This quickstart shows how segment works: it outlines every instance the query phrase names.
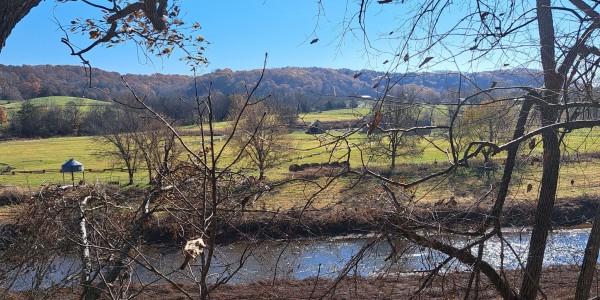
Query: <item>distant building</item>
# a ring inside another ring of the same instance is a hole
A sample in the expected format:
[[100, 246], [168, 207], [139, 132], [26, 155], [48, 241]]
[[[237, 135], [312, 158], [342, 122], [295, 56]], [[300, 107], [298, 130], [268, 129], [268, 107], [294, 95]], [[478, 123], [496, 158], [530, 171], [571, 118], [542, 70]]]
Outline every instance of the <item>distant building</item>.
[[314, 120], [314, 121], [310, 123], [306, 132], [308, 134], [320, 134], [325, 133], [324, 124], [318, 120]]

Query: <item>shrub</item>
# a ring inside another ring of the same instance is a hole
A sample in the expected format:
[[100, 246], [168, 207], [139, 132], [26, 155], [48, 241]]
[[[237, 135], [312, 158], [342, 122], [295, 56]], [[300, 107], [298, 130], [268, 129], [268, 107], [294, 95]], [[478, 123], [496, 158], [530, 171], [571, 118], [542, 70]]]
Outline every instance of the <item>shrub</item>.
[[0, 205], [10, 205], [17, 204], [21, 203], [30, 197], [29, 192], [21, 188], [14, 186], [5, 186], [0, 188]]

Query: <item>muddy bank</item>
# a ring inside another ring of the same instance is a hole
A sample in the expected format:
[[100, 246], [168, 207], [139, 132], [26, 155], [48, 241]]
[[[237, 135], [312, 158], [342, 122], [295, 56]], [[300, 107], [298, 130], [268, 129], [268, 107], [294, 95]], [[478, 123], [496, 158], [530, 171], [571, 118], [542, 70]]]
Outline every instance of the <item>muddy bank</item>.
[[[426, 274], [417, 273], [380, 276], [366, 278], [350, 276], [340, 280], [319, 278], [314, 277], [303, 280], [296, 280], [288, 279], [272, 281], [262, 281], [250, 284], [228, 284], [218, 287], [211, 295], [211, 299], [368, 299], [428, 299], [461, 299], [465, 297], [469, 274], [464, 272], [439, 273], [430, 284], [424, 284]], [[574, 294], [579, 270], [574, 266], [547, 268], [541, 278], [540, 286], [546, 299], [572, 299]], [[161, 299], [166, 300], [187, 299], [184, 294], [180, 292], [179, 288], [171, 285], [151, 285], [144, 288], [137, 286], [132, 286], [130, 292], [136, 294], [138, 299]], [[479, 291], [471, 290], [469, 295], [478, 299], [501, 299], [500, 295], [494, 290], [486, 276], [481, 276], [481, 283]], [[65, 299], [79, 299], [80, 287], [48, 292], [50, 297]], [[507, 272], [508, 281], [517, 289], [522, 275], [518, 272]], [[25, 292], [21, 293], [10, 293], [7, 298], [13, 300], [28, 299], [32, 296]], [[198, 290], [197, 286], [189, 285], [179, 286], [192, 295], [197, 295]], [[592, 297], [598, 294], [598, 283], [595, 278], [592, 288]]]
[[[409, 299], [414, 296], [414, 299], [461, 299], [465, 296], [469, 273], [454, 273], [450, 272], [436, 276], [432, 283], [427, 285], [415, 296], [415, 292], [421, 287], [424, 281], [425, 274], [400, 275], [368, 278], [358, 277], [348, 277], [336, 283], [335, 279], [312, 278], [304, 280], [285, 280], [273, 282], [262, 282], [245, 285], [227, 285], [218, 289], [211, 296], [215, 299], [357, 299]], [[559, 268], [549, 268], [542, 277], [540, 285], [547, 299], [572, 299], [575, 292], [575, 288], [579, 270], [575, 267], [563, 267]], [[495, 291], [485, 276], [481, 276], [482, 282], [482, 287], [475, 298], [480, 299], [501, 299], [500, 295]], [[172, 291], [173, 287], [152, 287], [147, 294], [152, 297], [156, 296], [165, 299], [178, 299]], [[516, 272], [508, 272], [509, 282], [520, 282], [520, 275]], [[596, 289], [596, 280], [595, 285], [592, 289], [592, 297]], [[469, 293], [474, 296], [475, 291]]]
[[[290, 211], [278, 213], [256, 211], [252, 212], [245, 212], [235, 219], [231, 220], [220, 228], [218, 243], [224, 244], [251, 237], [255, 239], [282, 239], [316, 237], [326, 237], [353, 234], [366, 234], [392, 228], [399, 222], [397, 216], [377, 207], [370, 209], [356, 209], [305, 211]], [[434, 223], [454, 229], [461, 229], [470, 228], [484, 221], [488, 215], [489, 209], [459, 205], [451, 207], [443, 206], [425, 205], [414, 210], [411, 217], [423, 223]], [[553, 227], [585, 226], [591, 222], [600, 204], [600, 200], [596, 197], [581, 197], [575, 198], [558, 200], [553, 213]], [[520, 202], [507, 205], [502, 216], [501, 223], [503, 227], [524, 227], [531, 226], [534, 219], [535, 203]], [[146, 240], [153, 243], [176, 243], [181, 241], [172, 238], [178, 236], [173, 230], [178, 227], [171, 226], [169, 220], [163, 220], [146, 229], [145, 236]]]
[[[226, 222], [221, 222], [217, 243], [226, 244], [240, 240], [259, 239], [276, 240], [283, 239], [326, 237], [353, 234], [365, 234], [387, 230], [393, 231], [404, 216], [391, 213], [384, 203], [368, 203], [364, 201], [330, 209], [300, 211], [294, 210], [279, 212], [253, 210], [241, 211]], [[423, 224], [433, 224], [458, 229], [471, 228], [485, 220], [489, 211], [489, 207], [460, 204], [453, 206], [437, 206], [430, 204], [415, 206], [409, 217]], [[553, 228], [587, 224], [592, 220], [600, 204], [598, 197], [580, 197], [576, 198], [558, 200], [553, 214]], [[167, 216], [153, 218], [151, 222], [144, 225], [143, 236], [147, 244], [181, 244], [183, 240], [177, 220]], [[535, 203], [516, 201], [506, 205], [501, 221], [503, 227], [522, 227], [531, 226], [534, 219]], [[0, 226], [0, 249], [9, 245], [11, 240], [24, 231], [19, 226], [28, 226], [24, 225], [5, 224]], [[138, 197], [143, 192], [131, 190], [118, 195], [124, 198]], [[189, 232], [193, 229], [185, 228]]]

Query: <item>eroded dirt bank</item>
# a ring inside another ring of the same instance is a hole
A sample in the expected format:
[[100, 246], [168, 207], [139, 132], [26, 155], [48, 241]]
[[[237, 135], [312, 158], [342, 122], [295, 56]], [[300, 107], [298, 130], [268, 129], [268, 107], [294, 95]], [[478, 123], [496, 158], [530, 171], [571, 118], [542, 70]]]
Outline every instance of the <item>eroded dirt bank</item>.
[[[349, 207], [318, 210], [296, 211], [294, 210], [276, 213], [269, 211], [252, 210], [241, 212], [234, 218], [229, 220], [221, 227], [217, 242], [221, 244], [229, 243], [249, 238], [260, 239], [317, 238], [351, 234], [364, 234], [392, 229], [398, 222], [399, 215], [392, 212], [379, 203], [371, 203], [360, 207]], [[453, 206], [437, 206], [429, 204], [414, 207], [409, 217], [423, 224], [437, 224], [454, 229], [471, 229], [485, 220], [489, 211], [489, 207], [464, 204]], [[600, 205], [599, 197], [580, 197], [568, 199], [558, 199], [553, 215], [553, 227], [586, 226], [593, 218]], [[181, 244], [183, 240], [176, 220], [168, 217], [155, 217], [144, 229], [144, 241], [149, 244]], [[509, 204], [505, 207], [501, 222], [503, 227], [529, 227], [534, 219], [535, 204], [522, 201], [518, 201]], [[19, 225], [8, 223], [0, 226], [0, 249], [12, 237], [19, 234]]]
[[[324, 237], [351, 234], [359, 234], [375, 232], [394, 226], [396, 216], [388, 211], [379, 209], [375, 206], [371, 209], [360, 208], [354, 209], [314, 211], [299, 212], [295, 211], [281, 213], [281, 217], [273, 218], [271, 214], [258, 212], [249, 212], [244, 214], [224, 227], [219, 239], [219, 243], [233, 242], [246, 235], [254, 235], [268, 239], [281, 239], [305, 237]], [[467, 205], [459, 205], [451, 207], [443, 206], [423, 205], [413, 212], [413, 216], [423, 223], [438, 223], [453, 229], [470, 228], [481, 223], [487, 218], [489, 209], [482, 207], [475, 207]], [[596, 197], [581, 197], [569, 199], [558, 199], [553, 215], [553, 227], [587, 226], [593, 218], [600, 205], [600, 200]], [[535, 204], [524, 202], [510, 204], [505, 208], [501, 223], [503, 227], [524, 227], [531, 226], [534, 219], [535, 209]], [[169, 234], [169, 228], [165, 227], [154, 227], [147, 232], [147, 239], [154, 241], [168, 242]]]

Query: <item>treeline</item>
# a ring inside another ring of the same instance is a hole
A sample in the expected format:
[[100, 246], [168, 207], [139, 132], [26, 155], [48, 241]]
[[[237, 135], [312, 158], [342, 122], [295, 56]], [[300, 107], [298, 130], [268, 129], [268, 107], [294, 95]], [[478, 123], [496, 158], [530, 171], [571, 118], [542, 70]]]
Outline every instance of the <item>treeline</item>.
[[94, 135], [99, 133], [98, 124], [103, 123], [101, 115], [109, 106], [105, 107], [101, 106], [96, 107], [92, 107], [88, 110], [84, 110], [76, 102], [71, 101], [63, 105], [52, 105], [42, 106], [36, 105], [30, 101], [22, 101], [19, 109], [11, 117], [8, 129], [8, 134], [15, 137], [25, 137], [23, 138], [75, 135]]
[[[345, 69], [310, 68], [286, 67], [266, 70], [264, 78], [257, 92], [258, 96], [273, 93], [282, 95], [311, 94], [336, 97], [368, 95], [375, 97], [384, 91], [388, 78], [399, 85], [414, 85], [426, 90], [440, 91], [450, 89], [465, 89], [488, 88], [494, 81], [498, 87], [517, 86], [540, 86], [542, 81], [539, 72], [523, 69], [459, 74], [446, 72], [395, 74], [386, 77], [384, 73], [366, 70], [356, 71]], [[107, 101], [115, 95], [129, 92], [119, 73], [92, 69], [91, 76], [85, 68], [80, 66], [55, 66], [49, 65], [27, 66], [14, 66], [0, 65], [0, 100], [19, 100], [50, 96], [74, 96]], [[226, 69], [220, 69], [213, 72], [194, 78], [190, 76], [157, 74], [149, 75], [127, 74], [123, 76], [139, 95], [151, 99], [166, 98], [170, 99], [189, 98], [194, 96], [198, 89], [200, 93], [204, 93], [206, 89], [226, 95], [245, 91], [247, 86], [253, 85], [261, 75], [261, 70], [237, 71]], [[89, 88], [90, 78], [93, 89]]]
[[[113, 106], [117, 108], [124, 106], [118, 104], [103, 106], [83, 106], [75, 101], [70, 101], [63, 105], [53, 104], [41, 105], [32, 101], [21, 101], [19, 108], [10, 111], [10, 119], [7, 134], [14, 137], [26, 138], [77, 135], [95, 135], [102, 134], [99, 124], [104, 124], [103, 115]], [[263, 99], [270, 105], [277, 107], [288, 115], [289, 125], [294, 122], [298, 115], [306, 112], [358, 107], [358, 102], [355, 98], [339, 97], [320, 97], [313, 94], [282, 95], [275, 93]], [[174, 122], [178, 125], [188, 125], [197, 124], [199, 116], [196, 101], [160, 97], [148, 99], [144, 102], [165, 118]], [[236, 94], [225, 95], [221, 93], [211, 94], [212, 113], [214, 122], [226, 121], [230, 116], [233, 108], [234, 99]], [[117, 97], [118, 102], [128, 102], [128, 96]], [[199, 99], [206, 100], [205, 96], [201, 95]], [[2, 113], [7, 111], [3, 108]]]

